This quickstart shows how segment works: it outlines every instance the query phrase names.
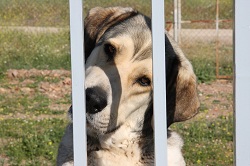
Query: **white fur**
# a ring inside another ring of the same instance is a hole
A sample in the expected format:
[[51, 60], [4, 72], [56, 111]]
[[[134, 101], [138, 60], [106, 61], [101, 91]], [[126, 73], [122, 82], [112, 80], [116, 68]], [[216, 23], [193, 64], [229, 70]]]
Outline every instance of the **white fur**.
[[[102, 137], [100, 137], [100, 141], [102, 149], [97, 151], [93, 151], [88, 154], [88, 166], [118, 166], [116, 165], [123, 166], [154, 166], [154, 157], [147, 158], [145, 155], [145, 160], [141, 160], [142, 151], [139, 143], [140, 139], [139, 139], [137, 134], [130, 130], [134, 127], [129, 124], [126, 124], [110, 135], [105, 135]], [[183, 141], [181, 137], [176, 133], [171, 131], [167, 131], [170, 132], [170, 136], [167, 141], [167, 146], [168, 154], [167, 158], [168, 160], [168, 166], [186, 166], [181, 150], [183, 145]], [[61, 144], [68, 148], [67, 150], [73, 146], [72, 141], [72, 134], [71, 127], [68, 127], [65, 135], [63, 140]], [[61, 163], [59, 161], [58, 165], [67, 166], [73, 166], [75, 162], [71, 161], [67, 161], [69, 162]], [[154, 146], [148, 145], [152, 148]]]

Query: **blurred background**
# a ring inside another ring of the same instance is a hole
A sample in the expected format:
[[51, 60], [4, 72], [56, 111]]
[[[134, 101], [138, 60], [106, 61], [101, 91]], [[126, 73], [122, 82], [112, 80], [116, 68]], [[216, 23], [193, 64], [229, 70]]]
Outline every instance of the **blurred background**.
[[[0, 166], [15, 165], [55, 165], [58, 145], [63, 134], [67, 121], [66, 114], [71, 102], [70, 54], [69, 19], [69, 0], [0, 0], [0, 7]], [[199, 83], [198, 90], [201, 102], [200, 114], [194, 118], [186, 122], [174, 124], [171, 128], [179, 132], [183, 137], [185, 141], [183, 152], [188, 165], [233, 165], [233, 91], [232, 87], [233, 65], [233, 0], [215, 0], [211, 1], [197, 0], [165, 0], [165, 13], [166, 29], [171, 36], [177, 41], [192, 64], [194, 68]], [[151, 1], [147, 0], [122, 0], [118, 1], [110, 0], [86, 0], [83, 7], [85, 16], [90, 8], [98, 6], [130, 6], [147, 15], [151, 16]]]

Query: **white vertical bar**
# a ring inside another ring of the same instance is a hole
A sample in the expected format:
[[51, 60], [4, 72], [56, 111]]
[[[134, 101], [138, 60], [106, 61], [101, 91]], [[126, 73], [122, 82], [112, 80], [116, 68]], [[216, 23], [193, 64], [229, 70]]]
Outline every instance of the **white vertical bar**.
[[177, 14], [178, 12], [177, 16], [178, 24], [177, 30], [178, 28], [178, 34], [177, 32], [178, 36], [177, 38], [179, 39], [177, 39], [179, 44], [181, 44], [181, 25], [182, 21], [181, 18], [182, 20], [181, 15], [181, 0], [178, 0], [177, 8], [178, 10]]
[[235, 30], [234, 34], [235, 38], [235, 162], [237, 166], [249, 166], [250, 164], [250, 121], [250, 18], [249, 20], [250, 12], [249, 8], [250, 6], [250, 0], [236, 0], [235, 3]]
[[72, 94], [73, 116], [73, 131], [74, 153], [74, 166], [87, 166], [87, 147], [86, 149], [87, 143], [86, 134], [85, 101], [85, 96], [84, 81], [85, 77], [84, 62], [84, 43], [83, 39], [84, 39], [83, 27], [82, 8], [82, 0], [70, 0], [70, 24], [71, 58], [72, 80]]
[[178, 0], [174, 0], [174, 39], [177, 43], [178, 41]]
[[218, 40], [219, 26], [219, 0], [216, 0], [216, 32], [217, 38]]
[[155, 165], [160, 166], [167, 166], [167, 130], [166, 107], [166, 86], [165, 63], [165, 32], [164, 9], [164, 0], [152, 0], [152, 23], [153, 57], [153, 71], [154, 99], [153, 103], [154, 109], [154, 127], [155, 149]]

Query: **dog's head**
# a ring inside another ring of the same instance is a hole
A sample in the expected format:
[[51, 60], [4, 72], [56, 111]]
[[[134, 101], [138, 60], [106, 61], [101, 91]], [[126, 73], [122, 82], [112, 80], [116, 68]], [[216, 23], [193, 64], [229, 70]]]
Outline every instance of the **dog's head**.
[[[98, 7], [91, 10], [85, 19], [85, 43], [86, 77], [85, 84], [88, 134], [101, 135], [115, 130], [124, 124], [133, 126], [135, 123], [140, 124], [151, 123], [149, 119], [145, 120], [146, 113], [149, 113], [149, 117], [153, 118], [151, 113], [153, 108], [152, 98], [153, 100], [152, 69], [152, 51], [151, 20], [145, 16], [130, 8], [115, 7], [109, 8], [102, 8]], [[167, 102], [168, 126], [174, 122], [183, 121], [192, 117], [196, 114], [199, 106], [196, 89], [196, 78], [193, 72], [192, 66], [175, 43], [166, 35], [166, 65], [167, 81], [166, 85], [167, 89]], [[166, 110], [156, 110], [160, 112]]]

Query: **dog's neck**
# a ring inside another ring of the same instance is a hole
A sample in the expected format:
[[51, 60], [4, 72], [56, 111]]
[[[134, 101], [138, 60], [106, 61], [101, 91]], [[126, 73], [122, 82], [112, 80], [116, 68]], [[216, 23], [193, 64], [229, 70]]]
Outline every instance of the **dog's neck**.
[[[148, 139], [151, 137], [153, 137], [153, 131], [151, 127], [141, 127], [140, 126], [141, 130], [138, 130], [139, 127], [131, 126], [131, 125], [127, 123], [125, 124], [124, 124], [114, 131], [111, 132], [103, 135], [99, 135], [98, 137], [88, 136], [88, 141], [90, 150], [93, 150], [97, 148], [96, 146], [95, 148], [91, 147], [93, 144], [98, 145], [100, 149], [119, 149], [124, 146], [124, 147], [128, 147], [130, 143], [131, 144], [142, 144], [144, 139]], [[140, 125], [142, 124], [138, 124], [136, 125]]]
[[[154, 144], [153, 143], [153, 130], [151, 124], [152, 113], [153, 112], [149, 111], [145, 113], [144, 121], [140, 121], [134, 122], [128, 120], [128, 121], [120, 126], [120, 127], [113, 131], [102, 135], [98, 135], [97, 137], [89, 136], [88, 137], [88, 150], [89, 152], [93, 151], [106, 149], [107, 150], [112, 150], [112, 152], [116, 151], [118, 153], [125, 150], [128, 151], [128, 150], [135, 151], [139, 151], [143, 150], [144, 152], [145, 147], [149, 147]], [[153, 149], [152, 147], [152, 151], [153, 153]]]
[[99, 164], [102, 165], [116, 165], [121, 162], [124, 165], [145, 165], [141, 163], [147, 163], [150, 165], [152, 165], [154, 154], [154, 149], [153, 132], [150, 134], [144, 135], [145, 132], [149, 132], [153, 130], [148, 128], [148, 131], [135, 131], [133, 127], [128, 124], [123, 124], [121, 127], [111, 133], [106, 134], [98, 137], [99, 138], [88, 137], [88, 162], [93, 162], [93, 165]]

